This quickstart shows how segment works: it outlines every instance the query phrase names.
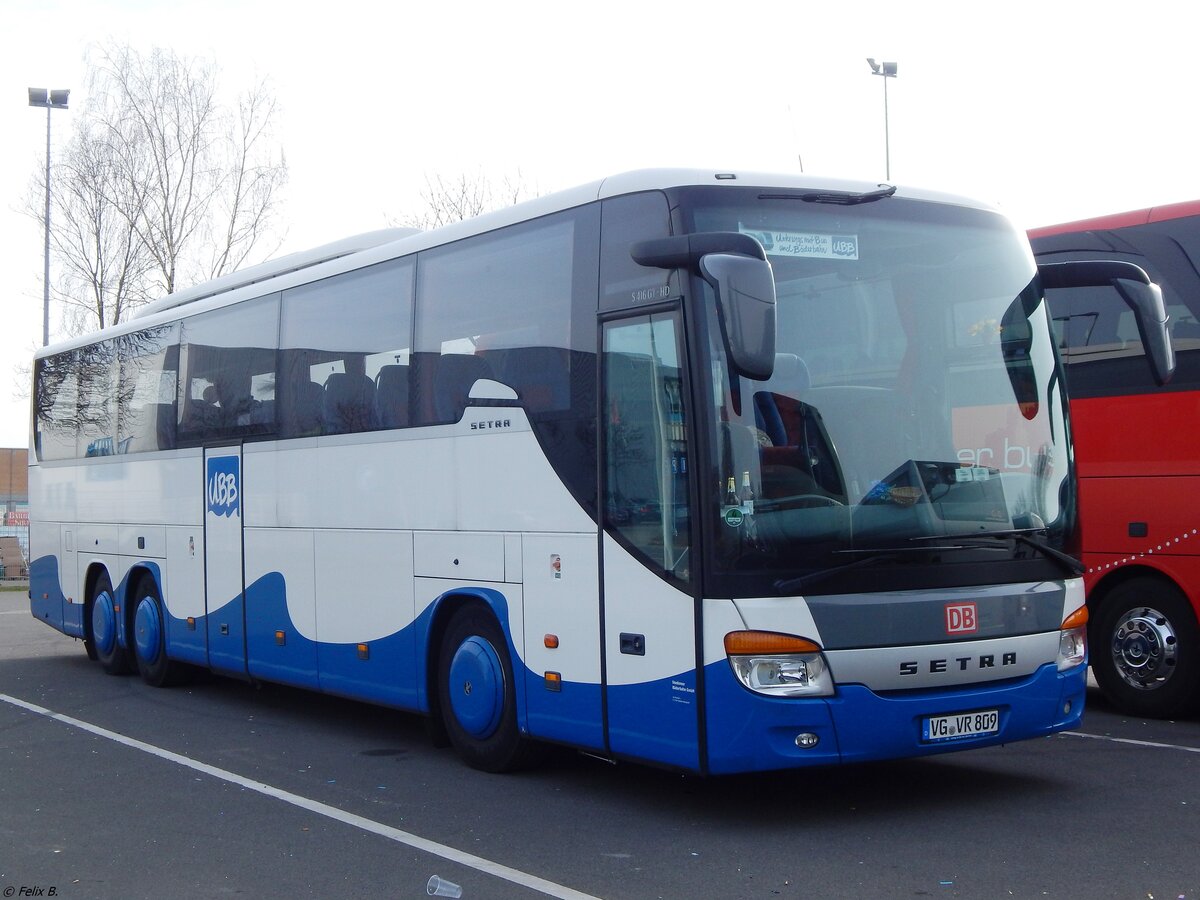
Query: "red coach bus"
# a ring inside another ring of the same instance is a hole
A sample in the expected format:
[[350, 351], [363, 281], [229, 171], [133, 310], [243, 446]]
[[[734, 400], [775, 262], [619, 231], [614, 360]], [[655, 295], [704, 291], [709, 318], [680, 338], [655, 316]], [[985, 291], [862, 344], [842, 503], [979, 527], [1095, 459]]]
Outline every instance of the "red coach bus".
[[1046, 291], [1066, 372], [1075, 440], [1082, 550], [1090, 616], [1089, 637], [1092, 670], [1105, 696], [1126, 713], [1151, 717], [1174, 717], [1200, 709], [1200, 350], [1200, 200], [1031, 230], [1030, 238], [1039, 265], [1078, 260], [1128, 262], [1139, 266], [1162, 288], [1176, 360], [1175, 374], [1165, 383], [1153, 376], [1132, 311], [1114, 287], [1068, 288]]

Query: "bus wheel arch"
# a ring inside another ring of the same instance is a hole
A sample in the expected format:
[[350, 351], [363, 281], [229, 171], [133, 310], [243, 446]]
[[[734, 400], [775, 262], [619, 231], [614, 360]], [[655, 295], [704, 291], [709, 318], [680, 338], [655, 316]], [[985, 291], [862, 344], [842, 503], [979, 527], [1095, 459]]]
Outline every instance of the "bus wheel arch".
[[1127, 714], [1156, 718], [1172, 718], [1200, 708], [1200, 623], [1190, 599], [1177, 583], [1160, 571], [1147, 567], [1130, 567], [1096, 585], [1089, 595], [1090, 618], [1089, 649], [1093, 673], [1105, 697]]
[[83, 630], [84, 634], [83, 641], [86, 654], [89, 660], [95, 662], [99, 660], [98, 656], [92, 619], [93, 611], [93, 598], [92, 593], [99, 566], [93, 565], [85, 577], [83, 586], [82, 601], [84, 605], [83, 616]]
[[430, 645], [436, 649], [432, 663], [436, 701], [436, 713], [450, 742], [464, 761], [474, 768], [490, 772], [502, 772], [523, 768], [536, 760], [539, 748], [520, 732], [517, 717], [517, 689], [513, 663], [505, 634], [493, 609], [479, 597], [463, 597], [439, 607]]

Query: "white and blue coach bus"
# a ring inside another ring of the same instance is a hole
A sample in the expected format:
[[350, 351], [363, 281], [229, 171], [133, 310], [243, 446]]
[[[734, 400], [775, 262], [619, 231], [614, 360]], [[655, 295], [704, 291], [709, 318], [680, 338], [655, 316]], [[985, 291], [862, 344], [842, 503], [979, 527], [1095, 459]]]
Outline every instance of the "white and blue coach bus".
[[426, 233], [373, 235], [252, 268], [154, 302], [129, 323], [41, 350], [35, 359], [31, 469], [32, 615], [84, 644], [108, 673], [136, 670], [154, 686], [172, 682], [188, 665], [365, 700], [431, 716], [470, 765], [495, 772], [528, 763], [541, 743], [709, 774], [906, 757], [1003, 743], [1075, 727], [1085, 706], [1085, 606], [1073, 549], [1074, 473], [1067, 405], [1039, 277], [1024, 236], [995, 211], [957, 198], [882, 185], [727, 172], [649, 171], [625, 174]]

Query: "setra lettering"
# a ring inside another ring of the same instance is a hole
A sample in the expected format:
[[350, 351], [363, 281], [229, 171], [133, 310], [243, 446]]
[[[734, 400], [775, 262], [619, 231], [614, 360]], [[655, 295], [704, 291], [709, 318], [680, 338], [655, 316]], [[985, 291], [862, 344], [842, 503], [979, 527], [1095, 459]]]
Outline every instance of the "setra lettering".
[[929, 674], [944, 674], [951, 671], [965, 672], [975, 670], [981, 671], [987, 669], [1003, 668], [1017, 665], [1017, 652], [1012, 651], [1001, 654], [998, 660], [996, 654], [983, 654], [976, 656], [930, 659], [924, 663], [914, 660], [902, 661], [899, 665], [899, 675], [904, 676], [913, 676], [925, 671]]

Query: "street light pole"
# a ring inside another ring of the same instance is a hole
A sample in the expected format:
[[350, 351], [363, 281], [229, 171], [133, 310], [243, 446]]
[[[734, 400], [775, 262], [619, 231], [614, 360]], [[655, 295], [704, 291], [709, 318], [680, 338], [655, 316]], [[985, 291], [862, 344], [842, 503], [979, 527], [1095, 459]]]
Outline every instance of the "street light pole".
[[895, 78], [897, 74], [897, 62], [887, 62], [877, 63], [872, 57], [867, 60], [872, 69], [873, 74], [883, 77], [884, 81], [885, 138], [885, 176], [890, 182], [890, 142], [888, 112], [887, 83], [888, 78]]
[[44, 252], [44, 295], [43, 318], [43, 347], [49, 343], [50, 267], [50, 215], [51, 203], [50, 180], [51, 152], [51, 109], [67, 109], [70, 90], [66, 89], [47, 90], [43, 88], [28, 88], [29, 104], [32, 107], [45, 107], [47, 112], [45, 177]]

